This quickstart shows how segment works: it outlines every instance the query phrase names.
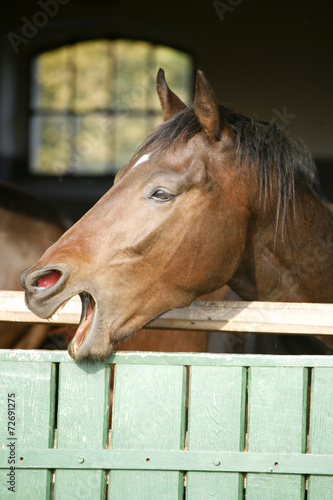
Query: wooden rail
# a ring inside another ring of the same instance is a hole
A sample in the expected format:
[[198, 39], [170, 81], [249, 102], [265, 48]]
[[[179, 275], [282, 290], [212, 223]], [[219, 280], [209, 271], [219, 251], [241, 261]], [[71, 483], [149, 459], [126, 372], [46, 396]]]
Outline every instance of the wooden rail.
[[[150, 322], [147, 326], [152, 328], [215, 331], [251, 332], [262, 333], [333, 335], [333, 304], [288, 303], [272, 302], [223, 302], [195, 300], [190, 307], [170, 311]], [[0, 291], [0, 321], [27, 322], [42, 323], [49, 322], [34, 315], [26, 306], [24, 302], [24, 292], [14, 291]], [[81, 312], [81, 302], [77, 295], [67, 303], [60, 317], [53, 322], [56, 324], [78, 324]]]

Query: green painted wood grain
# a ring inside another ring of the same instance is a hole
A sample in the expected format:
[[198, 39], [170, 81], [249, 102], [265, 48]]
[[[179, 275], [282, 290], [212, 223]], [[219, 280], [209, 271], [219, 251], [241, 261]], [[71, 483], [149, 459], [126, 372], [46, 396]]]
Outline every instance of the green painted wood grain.
[[[70, 364], [66, 363], [60, 364], [59, 373], [59, 386], [57, 424], [57, 448], [80, 448], [82, 457], [84, 459], [86, 449], [89, 456], [89, 449], [101, 449], [106, 447], [107, 441], [108, 419], [108, 411], [110, 392], [110, 367], [104, 363], [82, 362]], [[89, 471], [81, 470], [56, 470], [54, 500], [71, 500], [75, 499], [86, 500], [104, 499], [105, 493], [105, 471], [98, 469]]]
[[[104, 362], [107, 364], [111, 363], [122, 364], [136, 364], [157, 365], [155, 364], [170, 365], [225, 366], [260, 366], [273, 367], [277, 366], [316, 367], [333, 367], [333, 356], [321, 355], [280, 355], [228, 354], [198, 353], [177, 353], [116, 351]], [[66, 351], [18, 350], [0, 350], [0, 361], [32, 362], [31, 361], [62, 363], [74, 364], [73, 360]]]
[[[53, 437], [55, 369], [53, 363], [38, 363], [34, 362], [21, 364], [19, 363], [2, 361], [0, 367], [0, 446], [9, 449], [6, 445], [10, 442], [7, 428], [8, 416], [7, 395], [15, 393], [15, 462], [20, 462], [19, 448], [33, 448], [46, 449], [52, 446]], [[48, 469], [15, 470], [15, 493], [8, 490], [9, 484], [7, 483], [9, 470], [7, 468], [0, 471], [0, 498], [4, 500], [8, 499], [43, 500], [50, 497], [51, 473]]]
[[[324, 454], [333, 454], [333, 368], [315, 368], [312, 370], [309, 432], [309, 453]], [[332, 500], [333, 496], [333, 468], [331, 477], [325, 476], [320, 477], [313, 475], [309, 476], [308, 489], [308, 500]]]
[[[186, 384], [186, 369], [182, 366], [117, 365], [115, 371], [114, 394], [114, 401], [112, 417], [112, 427], [111, 448], [116, 449], [144, 449], [159, 450], [162, 456], [164, 450], [178, 450], [184, 448]], [[111, 470], [109, 478], [109, 500], [123, 500], [127, 498], [133, 500], [146, 500], [155, 498], [161, 500], [175, 500], [182, 499], [183, 481], [183, 474], [178, 471], [127, 471]], [[145, 462], [149, 464], [150, 459], [148, 455]]]
[[[288, 367], [267, 368], [263, 367], [251, 367], [249, 371], [248, 394], [248, 433], [247, 452], [265, 452], [304, 453], [306, 444], [306, 419], [308, 374], [306, 368]], [[253, 474], [249, 473], [246, 479], [246, 500], [303, 500], [305, 492], [305, 478], [300, 475], [293, 475]], [[279, 467], [277, 463], [274, 467]]]
[[[188, 429], [188, 451], [205, 450], [213, 450], [217, 453], [214, 461], [217, 470], [221, 459], [218, 451], [244, 451], [244, 428], [246, 385], [246, 369], [242, 367], [191, 367], [190, 378]], [[226, 498], [230, 500], [241, 500], [243, 493], [243, 474], [228, 472], [205, 473], [201, 472], [187, 472], [186, 496], [187, 500], [198, 500]]]
[[[58, 422], [58, 449], [71, 449], [86, 459], [86, 470], [57, 470], [56, 475], [55, 500], [105, 498], [105, 472], [98, 466], [128, 468], [127, 457], [133, 468], [128, 470], [113, 470], [110, 475], [109, 500], [142, 499], [182, 500], [183, 479], [181, 471], [199, 464], [199, 470], [187, 474], [187, 500], [215, 498], [238, 499], [242, 486], [242, 475], [231, 470], [258, 471], [247, 474], [246, 500], [298, 500], [304, 497], [304, 478], [296, 472], [313, 471], [330, 474], [326, 458], [324, 469], [317, 455], [333, 456], [333, 357], [285, 356], [204, 355], [153, 353], [118, 353], [103, 363], [75, 363], [64, 352], [0, 351], [0, 429], [0, 445], [5, 446], [7, 402], [5, 396], [9, 386], [16, 388], [18, 396], [18, 433], [22, 438], [17, 449], [25, 450], [27, 457], [20, 464], [30, 468], [17, 470], [17, 496], [7, 495], [5, 480], [0, 483], [0, 498], [49, 499], [50, 471], [54, 462], [50, 453], [44, 451], [53, 444], [53, 397], [55, 382], [53, 360], [60, 362]], [[119, 363], [116, 368], [115, 399], [112, 445], [122, 455], [109, 460], [105, 454], [100, 462], [98, 452], [105, 452], [109, 392], [110, 361]], [[232, 453], [242, 449], [243, 438], [242, 412], [237, 413], [238, 381], [243, 380], [241, 393], [245, 394], [244, 381], [237, 371], [244, 373], [249, 365], [249, 382], [248, 461]], [[185, 401], [185, 365], [195, 364], [192, 368], [188, 446], [190, 451], [201, 454], [184, 461], [181, 456], [168, 455], [168, 450], [182, 450], [184, 441]], [[333, 500], [333, 472], [330, 476], [310, 475], [308, 500]], [[310, 455], [302, 455], [310, 460], [299, 460], [296, 454], [305, 452], [307, 384], [307, 366], [313, 366], [310, 425], [309, 451], [316, 459], [312, 464]], [[262, 473], [270, 459], [267, 453], [273, 453], [281, 463], [272, 472]], [[32, 457], [45, 455], [45, 471]], [[135, 470], [135, 463], [145, 463], [148, 470]], [[218, 450], [223, 463], [215, 469], [214, 462], [219, 459]], [[74, 455], [68, 456], [67, 467], [72, 467]], [[141, 455], [142, 450], [151, 450], [151, 457]], [[1, 452], [1, 467], [6, 466]], [[225, 382], [219, 386], [216, 379]], [[201, 450], [214, 454], [205, 455]], [[65, 467], [63, 460], [58, 467]], [[169, 466], [171, 470], [160, 470]]]
[[[18, 453], [25, 459], [17, 465], [19, 469], [77, 469], [82, 470], [97, 469], [138, 470], [175, 471], [215, 472], [219, 471], [226, 472], [258, 472], [274, 474], [310, 474], [326, 476], [332, 475], [333, 467], [333, 455], [301, 453], [286, 454], [282, 453], [229, 452], [218, 451], [218, 456], [221, 463], [216, 467], [216, 451], [164, 450], [152, 450], [147, 448], [139, 450], [131, 449], [127, 450], [121, 449], [89, 449], [89, 454], [84, 452], [85, 459], [83, 463], [79, 458], [83, 456], [81, 448], [65, 449], [41, 449], [41, 450], [21, 448]], [[7, 450], [0, 450], [0, 467], [6, 468], [8, 455]], [[150, 457], [149, 463], [145, 460]], [[277, 461], [278, 467], [274, 466]]]

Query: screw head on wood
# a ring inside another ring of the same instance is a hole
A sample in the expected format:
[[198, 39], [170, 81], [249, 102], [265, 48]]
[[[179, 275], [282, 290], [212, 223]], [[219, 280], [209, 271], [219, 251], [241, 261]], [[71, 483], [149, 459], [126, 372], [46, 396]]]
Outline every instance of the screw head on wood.
[[82, 464], [83, 462], [84, 464], [85, 458], [81, 456], [81, 457], [78, 458], [78, 463]]

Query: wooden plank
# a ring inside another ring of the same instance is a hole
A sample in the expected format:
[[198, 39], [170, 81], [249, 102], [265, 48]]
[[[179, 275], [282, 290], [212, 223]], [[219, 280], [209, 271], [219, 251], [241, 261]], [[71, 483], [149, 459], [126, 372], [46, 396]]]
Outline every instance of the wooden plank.
[[[190, 382], [188, 428], [188, 450], [214, 450], [216, 454], [214, 464], [218, 471], [221, 464], [221, 451], [243, 451], [244, 446], [246, 380], [246, 369], [241, 367], [190, 367]], [[187, 472], [186, 498], [190, 500], [202, 500], [214, 498], [226, 498], [230, 500], [241, 500], [243, 496], [243, 475], [236, 472], [225, 473], [219, 472], [210, 473], [198, 472]]]
[[[58, 411], [57, 418], [58, 425], [57, 440], [57, 449], [81, 448], [81, 455], [77, 461], [86, 460], [85, 449], [89, 457], [90, 449], [104, 449], [107, 444], [108, 418], [108, 411], [110, 392], [110, 366], [104, 363], [83, 362], [79, 363], [68, 363], [60, 364], [59, 379]], [[54, 500], [78, 499], [82, 500], [105, 499], [105, 472], [100, 469], [93, 470], [56, 470]]]
[[260, 333], [301, 334], [314, 334], [333, 335], [333, 304], [278, 303], [270, 302], [219, 302], [198, 300], [193, 302], [190, 307], [172, 310], [164, 314], [149, 324], [147, 327], [171, 329], [182, 329]]
[[[218, 451], [218, 455], [213, 451], [164, 450], [161, 455], [159, 450], [141, 449], [118, 450], [114, 449], [89, 449], [89, 453], [84, 450], [84, 461], [80, 460], [82, 456], [82, 449], [78, 448], [68, 449], [48, 449], [18, 448], [18, 456], [25, 458], [17, 464], [17, 469], [78, 469], [82, 470], [103, 469], [178, 471], [213, 472], [219, 471], [224, 472], [259, 472], [277, 475], [284, 474], [314, 474], [324, 476], [332, 476], [333, 466], [333, 454], [266, 453]], [[0, 449], [0, 468], [7, 468], [8, 453], [6, 449]], [[221, 463], [216, 465], [217, 456]], [[149, 457], [150, 461], [145, 460]]]
[[[177, 353], [130, 351], [117, 351], [110, 355], [104, 363], [126, 364], [167, 365], [171, 365], [218, 366], [252, 366], [275, 367], [279, 366], [312, 367], [333, 367], [333, 356], [321, 355], [269, 355], [245, 354], [183, 353]], [[0, 351], [0, 361], [24, 362], [29, 363], [32, 361], [52, 361], [56, 363], [73, 363], [73, 360], [66, 351], [28, 350], [17, 350], [5, 349]]]
[[[309, 454], [333, 454], [333, 368], [315, 368], [312, 370], [311, 389], [310, 419], [309, 430]], [[308, 500], [331, 500], [333, 493], [333, 467], [330, 476], [320, 476], [312, 475], [309, 477], [308, 490]]]
[[[219, 302], [196, 300], [190, 307], [169, 311], [151, 322], [147, 326], [152, 328], [171, 329], [184, 329], [209, 331], [224, 331], [265, 333], [333, 335], [333, 304], [278, 303], [270, 302]], [[24, 292], [0, 291], [0, 321], [29, 322], [44, 323], [48, 321], [39, 318], [29, 311], [24, 304]], [[73, 297], [66, 305], [61, 315], [53, 323], [58, 324], [78, 324], [81, 311], [81, 305], [79, 297]]]
[[[307, 377], [307, 372], [306, 368], [286, 367], [269, 368], [257, 367], [251, 367], [249, 371], [248, 398], [248, 435], [247, 452], [259, 452], [304, 453], [306, 444]], [[253, 474], [249, 473], [246, 480], [246, 500], [255, 500], [303, 500], [305, 492], [305, 481], [304, 476], [298, 475]], [[272, 471], [280, 466], [277, 461], [272, 467]]]
[[[53, 363], [38, 363], [34, 362], [22, 364], [8, 361], [0, 361], [0, 368], [0, 423], [0, 447], [6, 449], [7, 462], [6, 467], [0, 471], [0, 498], [4, 500], [13, 498], [29, 500], [44, 500], [50, 496], [51, 474], [50, 470], [35, 469], [23, 470], [17, 468], [20, 462], [19, 448], [38, 448], [41, 453], [52, 446], [53, 441], [55, 369]], [[8, 425], [10, 418], [14, 418], [15, 425]], [[12, 409], [14, 404], [15, 406], [14, 414], [7, 411]], [[8, 458], [15, 461], [8, 464]], [[9, 466], [15, 467], [10, 471]], [[11, 486], [15, 490], [8, 490]]]
[[[163, 450], [178, 450], [184, 448], [186, 381], [186, 371], [184, 366], [170, 366], [116, 365], [113, 402], [111, 447], [116, 450], [139, 449], [159, 450], [159, 454], [163, 457]], [[178, 471], [137, 471], [111, 470], [109, 480], [109, 500], [117, 500], [132, 499], [143, 500], [157, 498], [161, 500], [182, 500], [183, 474]], [[147, 456], [146, 463], [148, 467], [151, 457]]]
[[[18, 291], [0, 291], [0, 321], [44, 323], [48, 323], [50, 320], [40, 318], [32, 313], [25, 304], [24, 292]], [[79, 297], [75, 296], [66, 304], [60, 317], [51, 322], [57, 324], [78, 324], [80, 319], [81, 311], [81, 301]]]

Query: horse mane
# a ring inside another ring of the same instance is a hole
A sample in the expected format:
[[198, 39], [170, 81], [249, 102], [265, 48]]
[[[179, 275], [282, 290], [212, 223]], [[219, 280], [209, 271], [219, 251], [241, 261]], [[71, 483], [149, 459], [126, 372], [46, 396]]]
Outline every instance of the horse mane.
[[[311, 154], [302, 140], [295, 138], [284, 129], [273, 123], [258, 120], [237, 112], [230, 107], [219, 105], [220, 115], [227, 121], [234, 133], [234, 150], [238, 157], [240, 166], [247, 165], [250, 170], [256, 172], [260, 188], [260, 201], [264, 201], [264, 208], [269, 195], [277, 191], [276, 231], [280, 218], [282, 214], [282, 228], [289, 207], [294, 206], [295, 182], [300, 183], [307, 189], [323, 198], [320, 186], [318, 173]], [[203, 129], [191, 106], [177, 114], [154, 130], [141, 145], [134, 156], [138, 156], [147, 148], [163, 151], [172, 146], [176, 147], [181, 143], [187, 142]]]

